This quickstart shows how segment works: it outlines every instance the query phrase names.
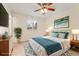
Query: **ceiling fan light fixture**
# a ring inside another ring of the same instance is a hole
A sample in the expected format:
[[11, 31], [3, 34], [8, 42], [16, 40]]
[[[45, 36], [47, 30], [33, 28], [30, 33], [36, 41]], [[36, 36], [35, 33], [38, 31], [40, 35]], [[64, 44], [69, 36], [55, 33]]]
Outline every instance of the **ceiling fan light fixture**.
[[46, 14], [48, 12], [46, 8], [45, 7], [44, 11]]
[[53, 3], [36, 3], [42, 8], [35, 10], [35, 12], [40, 11], [43, 15], [50, 11], [55, 11], [55, 9], [50, 7]]
[[45, 9], [41, 9], [41, 12], [44, 14], [48, 12], [46, 8]]
[[43, 13], [45, 13], [43, 9], [39, 10]]

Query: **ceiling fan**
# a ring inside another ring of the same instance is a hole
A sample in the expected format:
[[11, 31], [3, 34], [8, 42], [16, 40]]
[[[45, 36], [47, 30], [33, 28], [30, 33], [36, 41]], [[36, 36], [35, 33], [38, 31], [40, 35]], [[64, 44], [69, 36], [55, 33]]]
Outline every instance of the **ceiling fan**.
[[43, 14], [43, 15], [47, 13], [49, 11], [55, 11], [55, 9], [50, 7], [52, 6], [51, 5], [54, 3], [36, 3], [41, 7], [33, 12], [41, 11]]

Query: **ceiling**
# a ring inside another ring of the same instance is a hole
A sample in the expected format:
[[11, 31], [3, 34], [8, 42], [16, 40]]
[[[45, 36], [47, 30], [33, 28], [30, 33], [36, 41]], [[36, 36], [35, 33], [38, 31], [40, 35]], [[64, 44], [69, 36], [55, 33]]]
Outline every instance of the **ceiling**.
[[43, 17], [48, 17], [53, 15], [53, 13], [63, 11], [65, 11], [71, 8], [74, 8], [72, 7], [77, 5], [77, 3], [54, 3], [52, 7], [51, 5], [51, 7], [55, 8], [55, 11], [51, 12], [51, 11], [46, 14], [47, 15], [42, 15], [42, 13], [40, 11], [36, 12], [33, 11], [39, 8], [39, 6], [35, 3], [9, 3], [6, 5], [8, 5], [11, 11], [23, 14], [28, 15], [38, 16]]

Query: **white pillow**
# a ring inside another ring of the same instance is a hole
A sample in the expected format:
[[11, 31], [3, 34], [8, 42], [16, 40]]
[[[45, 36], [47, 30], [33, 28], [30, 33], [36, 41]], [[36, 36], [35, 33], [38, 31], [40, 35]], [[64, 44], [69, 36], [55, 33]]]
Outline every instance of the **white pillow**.
[[63, 33], [59, 33], [58, 38], [60, 38], [64, 39], [65, 38], [65, 34]]

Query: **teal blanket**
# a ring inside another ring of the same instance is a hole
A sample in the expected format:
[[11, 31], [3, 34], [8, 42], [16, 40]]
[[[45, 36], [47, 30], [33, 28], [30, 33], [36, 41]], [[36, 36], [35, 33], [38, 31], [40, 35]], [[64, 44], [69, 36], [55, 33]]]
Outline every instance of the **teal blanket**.
[[60, 43], [50, 40], [46, 38], [40, 37], [37, 37], [33, 38], [33, 40], [40, 44], [43, 48], [44, 47], [48, 55], [49, 55], [61, 49], [62, 49]]

